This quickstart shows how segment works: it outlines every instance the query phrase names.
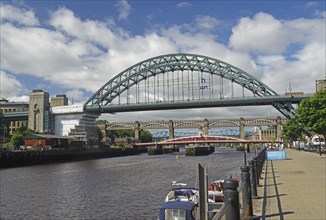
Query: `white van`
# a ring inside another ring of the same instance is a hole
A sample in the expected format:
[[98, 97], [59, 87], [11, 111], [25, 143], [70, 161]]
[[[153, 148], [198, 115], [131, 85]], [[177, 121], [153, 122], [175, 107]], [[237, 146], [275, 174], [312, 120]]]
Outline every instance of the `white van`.
[[320, 145], [324, 146], [325, 144], [325, 139], [321, 136], [316, 135], [312, 137], [311, 141], [314, 146], [318, 146]]

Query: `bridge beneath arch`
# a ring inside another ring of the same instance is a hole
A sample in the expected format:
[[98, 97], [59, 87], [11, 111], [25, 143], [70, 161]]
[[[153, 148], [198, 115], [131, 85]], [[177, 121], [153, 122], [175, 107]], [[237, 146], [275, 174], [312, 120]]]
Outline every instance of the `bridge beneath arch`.
[[271, 105], [281, 112], [285, 117], [290, 118], [294, 116], [294, 108], [291, 104], [298, 103], [303, 99], [311, 95], [289, 96], [279, 95], [265, 84], [246, 72], [232, 65], [217, 59], [201, 55], [180, 53], [154, 57], [138, 63], [128, 68], [117, 75], [106, 83], [96, 92], [89, 99], [84, 106], [85, 111], [96, 113], [110, 113], [136, 111], [177, 109], [237, 106]]
[[175, 139], [175, 129], [179, 129], [198, 128], [202, 129], [205, 136], [209, 135], [209, 129], [213, 128], [230, 127], [239, 127], [238, 136], [243, 139], [245, 138], [245, 126], [275, 126], [276, 130], [276, 139], [279, 140], [281, 139], [281, 132], [282, 126], [287, 120], [286, 118], [276, 117], [245, 118], [241, 117], [242, 118], [224, 119], [215, 119], [193, 120], [167, 120], [147, 121], [125, 122], [108, 122], [105, 126], [105, 130], [109, 131], [112, 130], [135, 130], [135, 139], [138, 140], [140, 136], [140, 130], [157, 129], [168, 129], [168, 135], [169, 139]]
[[133, 146], [136, 147], [145, 147], [162, 146], [183, 145], [188, 145], [193, 144], [197, 145], [218, 144], [260, 144], [276, 142], [274, 143], [280, 143], [280, 141], [264, 140], [247, 140], [236, 138], [231, 137], [213, 136], [204, 136], [198, 135], [200, 136], [193, 136], [177, 138], [162, 141], [158, 142], [142, 143], [134, 143]]

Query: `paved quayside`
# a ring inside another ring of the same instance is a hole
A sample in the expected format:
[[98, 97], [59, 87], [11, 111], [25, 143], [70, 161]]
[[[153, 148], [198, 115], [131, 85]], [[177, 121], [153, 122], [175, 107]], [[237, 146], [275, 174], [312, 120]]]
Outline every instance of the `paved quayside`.
[[[257, 187], [258, 199], [253, 199], [253, 209], [255, 216], [264, 216], [264, 212], [263, 203], [266, 203], [265, 214], [266, 219], [301, 219], [326, 220], [326, 155], [318, 156], [320, 154], [301, 151], [298, 151], [287, 149], [286, 154], [287, 160], [282, 160], [266, 161], [259, 182], [261, 186]], [[265, 174], [266, 164], [267, 166], [266, 191], [264, 192]], [[265, 192], [265, 200], [264, 202], [264, 194]]]

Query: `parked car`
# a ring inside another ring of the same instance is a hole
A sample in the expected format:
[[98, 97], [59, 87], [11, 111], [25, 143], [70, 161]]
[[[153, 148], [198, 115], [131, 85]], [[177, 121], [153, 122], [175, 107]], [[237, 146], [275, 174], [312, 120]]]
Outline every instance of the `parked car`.
[[316, 152], [318, 147], [312, 144], [310, 144], [309, 147], [308, 151], [311, 152]]
[[300, 141], [295, 141], [294, 146], [295, 144], [295, 150], [300, 150], [298, 151], [304, 150], [304, 148], [306, 144], [306, 143], [302, 141], [298, 142]]
[[309, 151], [309, 150], [312, 146], [312, 144], [310, 143], [306, 143], [304, 147], [304, 151]]

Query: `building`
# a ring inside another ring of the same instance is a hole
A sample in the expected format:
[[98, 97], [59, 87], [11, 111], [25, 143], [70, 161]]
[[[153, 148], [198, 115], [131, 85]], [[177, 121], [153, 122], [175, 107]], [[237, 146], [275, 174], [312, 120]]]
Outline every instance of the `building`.
[[65, 137], [61, 136], [52, 135], [48, 134], [32, 134], [25, 137], [24, 138], [24, 143], [25, 147], [33, 147], [31, 148], [41, 147], [43, 148], [48, 146], [52, 148], [65, 148], [69, 147], [69, 142], [70, 138], [66, 136]]
[[54, 119], [54, 127], [55, 135], [60, 136], [68, 136], [74, 139], [82, 142], [86, 145], [98, 145], [98, 135], [95, 123], [96, 119], [100, 116], [97, 114], [95, 114], [84, 112], [84, 107], [81, 105], [72, 105], [68, 106], [62, 106], [52, 107], [52, 112]]
[[68, 97], [67, 99], [66, 95], [62, 94], [58, 95], [55, 96], [57, 97], [52, 97], [51, 100], [51, 107], [62, 106], [67, 106], [68, 104]]
[[[1, 99], [0, 100], [0, 111], [3, 113], [25, 112], [27, 112], [29, 108], [29, 104], [24, 102], [11, 102], [3, 98]], [[9, 136], [7, 135], [12, 135], [16, 130], [22, 127], [27, 127], [28, 125], [28, 121], [26, 120], [22, 120], [18, 121], [11, 121], [6, 125], [6, 129], [2, 124], [1, 132], [2, 131], [1, 135], [7, 137]]]
[[326, 79], [322, 80], [316, 80], [316, 92], [317, 92], [323, 89], [326, 89]]
[[29, 103], [28, 124], [28, 128], [34, 131], [42, 133], [49, 132], [50, 130], [50, 111], [49, 106], [50, 108], [49, 97], [49, 93], [45, 92], [42, 90], [33, 90], [31, 94], [30, 93]]

